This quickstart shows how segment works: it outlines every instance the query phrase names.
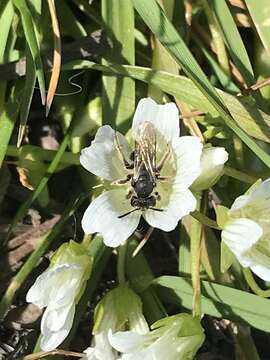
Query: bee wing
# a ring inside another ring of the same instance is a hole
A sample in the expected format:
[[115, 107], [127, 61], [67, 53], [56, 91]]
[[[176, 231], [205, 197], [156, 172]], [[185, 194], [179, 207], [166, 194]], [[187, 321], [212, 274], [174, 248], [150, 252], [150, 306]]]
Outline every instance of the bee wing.
[[146, 169], [151, 176], [154, 182], [155, 180], [156, 158], [156, 133], [155, 128], [152, 123], [148, 122], [143, 122], [139, 127], [135, 140], [135, 154], [134, 171], [135, 179], [139, 175], [141, 167], [144, 165]]

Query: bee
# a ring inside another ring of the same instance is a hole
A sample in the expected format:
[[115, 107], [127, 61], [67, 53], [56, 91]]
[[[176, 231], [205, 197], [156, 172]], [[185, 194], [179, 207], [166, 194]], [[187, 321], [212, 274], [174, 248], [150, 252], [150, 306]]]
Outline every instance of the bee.
[[160, 172], [165, 161], [168, 157], [169, 151], [166, 152], [158, 167], [156, 163], [156, 131], [154, 125], [150, 122], [143, 122], [138, 129], [135, 138], [135, 149], [131, 156], [131, 163], [126, 160], [121, 150], [120, 145], [116, 138], [116, 142], [126, 168], [132, 170], [132, 171], [122, 183], [130, 181], [131, 185], [131, 189], [126, 197], [130, 198], [130, 204], [134, 209], [117, 217], [122, 218], [137, 210], [145, 210], [149, 209], [157, 211], [162, 211], [164, 210], [156, 207], [157, 201], [161, 200], [160, 196], [155, 189], [157, 185], [157, 181], [164, 179], [160, 176]]

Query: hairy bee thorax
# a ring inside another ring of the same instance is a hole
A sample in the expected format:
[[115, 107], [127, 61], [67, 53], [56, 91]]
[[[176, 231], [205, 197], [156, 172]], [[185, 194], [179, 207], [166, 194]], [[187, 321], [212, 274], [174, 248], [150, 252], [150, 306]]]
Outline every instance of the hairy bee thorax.
[[154, 188], [156, 184], [153, 180], [148, 171], [147, 171], [144, 166], [141, 170], [139, 175], [137, 179], [132, 178], [131, 185], [139, 198], [144, 198], [144, 199], [148, 198], [151, 193], [152, 193]]

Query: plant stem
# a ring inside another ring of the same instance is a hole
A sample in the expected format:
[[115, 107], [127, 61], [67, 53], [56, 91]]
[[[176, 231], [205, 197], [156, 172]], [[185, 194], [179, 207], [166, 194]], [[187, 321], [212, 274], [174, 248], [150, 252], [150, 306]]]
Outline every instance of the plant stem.
[[249, 268], [243, 268], [243, 273], [246, 281], [249, 286], [254, 293], [259, 296], [266, 298], [270, 297], [270, 289], [264, 290], [260, 288], [258, 284], [257, 284], [251, 271]]
[[258, 179], [257, 177], [250, 175], [249, 175], [245, 173], [227, 166], [225, 166], [224, 169], [224, 174], [228, 176], [238, 180], [246, 183], [251, 184], [255, 183]]
[[[200, 296], [201, 292], [200, 281], [200, 268], [201, 248], [203, 227], [201, 223], [197, 220], [195, 218], [191, 218], [190, 233], [190, 240], [191, 262], [191, 274], [193, 291], [193, 295], [192, 308], [193, 316], [200, 318], [201, 316], [201, 300]], [[197, 208], [200, 209], [201, 205], [201, 193], [200, 197], [196, 198], [198, 199], [197, 204]]]
[[119, 284], [125, 284], [126, 280], [125, 271], [126, 255], [127, 249], [127, 241], [125, 244], [120, 246], [118, 249], [118, 253], [117, 268], [117, 275]]
[[221, 229], [216, 222], [197, 210], [194, 210], [190, 215], [199, 222], [203, 225], [204, 225], [217, 230], [221, 230]]

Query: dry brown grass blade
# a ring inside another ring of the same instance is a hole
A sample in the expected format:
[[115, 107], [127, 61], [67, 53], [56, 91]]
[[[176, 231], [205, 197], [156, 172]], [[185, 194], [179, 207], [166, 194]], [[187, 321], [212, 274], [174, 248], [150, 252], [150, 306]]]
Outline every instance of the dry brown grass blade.
[[34, 360], [41, 359], [47, 356], [60, 355], [73, 357], [80, 358], [87, 355], [85, 353], [81, 353], [69, 351], [67, 351], [59, 349], [55, 349], [55, 350], [43, 352], [39, 352], [35, 353], [25, 356], [22, 360]]
[[55, 4], [54, 0], [48, 0], [49, 9], [52, 22], [52, 25], [54, 37], [54, 48], [53, 63], [52, 72], [49, 85], [46, 104], [46, 116], [48, 116], [53, 99], [57, 86], [59, 78], [61, 66], [61, 41], [60, 32], [56, 11]]
[[143, 247], [146, 243], [151, 235], [154, 229], [152, 226], [150, 226], [144, 237], [133, 252], [132, 255], [132, 257], [135, 257]]

